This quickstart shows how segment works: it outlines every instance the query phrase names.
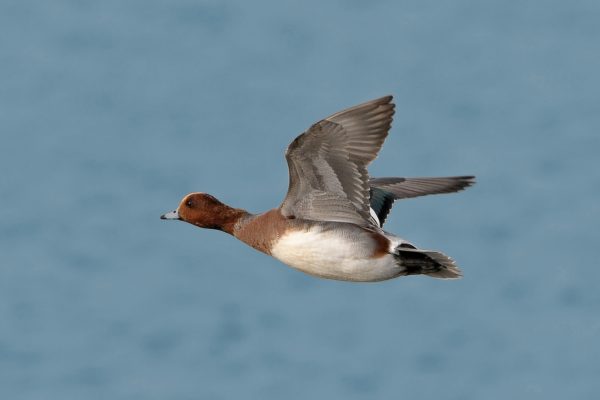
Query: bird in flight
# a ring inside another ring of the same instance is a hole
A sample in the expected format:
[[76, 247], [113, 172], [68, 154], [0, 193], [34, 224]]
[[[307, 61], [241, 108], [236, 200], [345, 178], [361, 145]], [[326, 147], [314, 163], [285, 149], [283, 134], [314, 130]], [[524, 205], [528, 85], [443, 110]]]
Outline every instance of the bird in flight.
[[338, 112], [316, 123], [292, 141], [285, 153], [289, 171], [289, 189], [280, 206], [260, 214], [253, 214], [243, 209], [230, 207], [208, 193], [192, 193], [185, 196], [176, 209], [161, 216], [164, 220], [181, 220], [202, 228], [221, 230], [292, 267], [314, 276], [330, 279], [361, 282], [381, 281], [402, 276], [423, 274], [436, 278], [452, 279], [462, 277], [461, 271], [450, 257], [438, 251], [422, 249], [400, 237], [382, 229], [395, 200], [435, 194], [456, 192], [474, 184], [474, 176], [411, 178], [398, 177], [370, 178], [366, 167], [377, 157], [390, 128], [395, 107], [389, 95]]

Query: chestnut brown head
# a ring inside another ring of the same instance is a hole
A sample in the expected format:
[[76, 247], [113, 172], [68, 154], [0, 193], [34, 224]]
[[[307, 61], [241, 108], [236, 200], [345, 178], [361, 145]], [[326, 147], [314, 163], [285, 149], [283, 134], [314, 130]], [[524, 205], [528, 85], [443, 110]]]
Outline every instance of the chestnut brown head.
[[204, 193], [192, 193], [185, 196], [176, 210], [165, 214], [160, 217], [161, 219], [174, 220], [181, 220], [202, 228], [213, 229], [223, 229], [223, 226], [231, 221], [233, 217], [237, 217], [235, 210], [221, 202], [211, 195]]

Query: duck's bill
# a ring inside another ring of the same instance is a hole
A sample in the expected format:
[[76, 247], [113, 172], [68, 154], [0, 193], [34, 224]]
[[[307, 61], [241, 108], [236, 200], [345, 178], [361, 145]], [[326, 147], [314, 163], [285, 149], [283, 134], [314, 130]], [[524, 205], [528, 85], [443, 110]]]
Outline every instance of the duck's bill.
[[179, 220], [181, 219], [177, 210], [176, 210], [164, 214], [160, 216], [160, 219], [169, 220]]

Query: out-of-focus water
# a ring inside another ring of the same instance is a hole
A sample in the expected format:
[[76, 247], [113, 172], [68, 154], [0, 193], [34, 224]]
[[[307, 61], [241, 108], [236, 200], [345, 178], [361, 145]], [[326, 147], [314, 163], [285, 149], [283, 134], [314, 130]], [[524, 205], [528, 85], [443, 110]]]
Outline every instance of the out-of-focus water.
[[[5, 399], [304, 399], [308, 398], [597, 399], [600, 394], [600, 266], [598, 261], [600, 201], [600, 3], [593, 1], [336, 1], [326, 2], [126, 1], [28, 1], [0, 2], [0, 398]], [[478, 175], [478, 185], [461, 194], [409, 200], [396, 206], [386, 228], [423, 246], [442, 250], [458, 260], [466, 276], [458, 282], [413, 277], [375, 284], [356, 284], [319, 280], [294, 271], [221, 233], [158, 220], [159, 215], [175, 208], [182, 195], [205, 190], [232, 205], [258, 212], [278, 205], [287, 189], [287, 169], [282, 151], [299, 132], [332, 112], [384, 94], [395, 94], [397, 111], [390, 137], [371, 170], [373, 176]]]

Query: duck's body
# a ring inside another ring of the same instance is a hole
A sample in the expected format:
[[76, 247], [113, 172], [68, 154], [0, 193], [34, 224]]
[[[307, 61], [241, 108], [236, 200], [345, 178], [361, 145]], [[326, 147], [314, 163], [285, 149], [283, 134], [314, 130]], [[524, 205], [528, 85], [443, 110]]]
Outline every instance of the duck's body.
[[[284, 263], [308, 274], [331, 279], [357, 281], [375, 281], [387, 279], [398, 275], [403, 271], [393, 259], [392, 252], [401, 239], [396, 238], [392, 241], [382, 233], [368, 230], [349, 223], [335, 222], [322, 222], [299, 219], [286, 219], [277, 208], [264, 214], [248, 217], [240, 222], [238, 228], [233, 231], [234, 236], [247, 244], [276, 258]], [[270, 226], [274, 231], [259, 229], [263, 226]], [[263, 233], [257, 235], [257, 230]]]
[[424, 274], [439, 278], [457, 278], [462, 274], [450, 258], [438, 252], [421, 249], [381, 228], [395, 200], [429, 194], [454, 192], [473, 184], [473, 177], [467, 176], [443, 178], [388, 178], [370, 179], [365, 168], [376, 156], [390, 127], [394, 107], [389, 96], [351, 108], [333, 115], [312, 126], [308, 131], [294, 140], [286, 152], [290, 173], [290, 187], [282, 206], [256, 216], [244, 210], [229, 207], [208, 194], [193, 193], [185, 197], [176, 211], [162, 215], [162, 219], [180, 219], [200, 227], [222, 230], [256, 249], [308, 274], [324, 278], [349, 281], [381, 281], [405, 275]]
[[392, 278], [399, 275], [402, 271], [392, 254], [395, 244], [381, 233], [371, 232], [351, 224], [333, 222], [324, 224], [309, 224], [301, 229], [289, 231], [276, 241], [271, 251], [271, 255], [286, 264], [306, 273], [324, 278], [352, 281], [378, 281]]

